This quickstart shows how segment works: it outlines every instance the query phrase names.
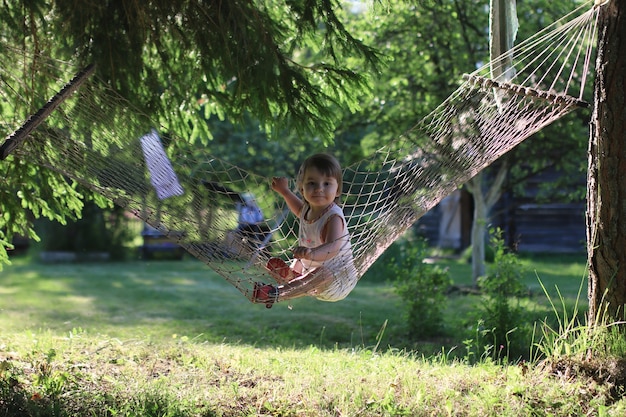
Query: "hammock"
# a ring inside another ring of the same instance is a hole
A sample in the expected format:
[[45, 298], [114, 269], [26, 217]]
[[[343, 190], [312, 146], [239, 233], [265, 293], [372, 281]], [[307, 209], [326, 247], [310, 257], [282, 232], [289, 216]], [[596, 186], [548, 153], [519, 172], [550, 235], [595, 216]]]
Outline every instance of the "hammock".
[[[88, 67], [66, 85], [68, 70], [59, 61], [37, 56], [42, 66], [48, 63], [49, 68], [41, 74], [58, 79], [49, 92], [37, 92], [53, 99], [25, 123], [16, 114], [12, 119], [7, 117], [11, 112], [1, 111], [0, 125], [14, 133], [9, 135], [0, 149], [0, 158], [17, 163], [33, 163], [64, 175], [120, 205], [180, 245], [191, 254], [204, 262], [250, 300], [256, 281], [271, 283], [275, 280], [264, 267], [270, 256], [288, 259], [297, 239], [297, 225], [282, 200], [269, 188], [270, 178], [240, 168], [172, 136], [167, 137], [170, 146], [162, 147], [155, 127], [159, 125], [126, 104], [123, 99], [92, 76]], [[586, 4], [500, 57], [464, 77], [459, 87], [448, 99], [401, 137], [358, 163], [345, 167], [342, 204], [351, 237], [354, 265], [360, 277], [389, 246], [423, 215], [456, 189], [531, 135], [576, 108], [587, 105], [583, 100], [583, 88], [589, 71], [598, 7]], [[16, 70], [26, 58], [23, 52], [3, 46], [5, 67], [0, 69], [0, 105], [26, 99], [22, 96], [28, 88]], [[234, 200], [245, 193], [252, 193], [265, 216], [259, 236], [236, 235], [237, 219]]]

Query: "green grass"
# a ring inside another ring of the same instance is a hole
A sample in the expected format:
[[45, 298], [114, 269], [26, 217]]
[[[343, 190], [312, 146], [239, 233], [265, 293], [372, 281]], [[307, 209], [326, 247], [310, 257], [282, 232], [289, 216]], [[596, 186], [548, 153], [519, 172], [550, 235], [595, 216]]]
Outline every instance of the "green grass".
[[[309, 298], [278, 304], [271, 309], [250, 303], [234, 288], [202, 263], [194, 260], [89, 264], [38, 264], [19, 259], [4, 270], [0, 294], [5, 300], [0, 325], [5, 330], [18, 332], [45, 329], [62, 334], [80, 328], [123, 339], [140, 337], [152, 340], [165, 340], [174, 336], [191, 338], [199, 342], [247, 344], [257, 346], [303, 347], [313, 345], [325, 348], [362, 348], [376, 345], [401, 349], [421, 350], [425, 346], [427, 355], [440, 350], [441, 346], [406, 339], [402, 305], [386, 280], [364, 278], [348, 298], [340, 303], [325, 303]], [[557, 259], [535, 261], [523, 259], [527, 271], [525, 284], [532, 290], [528, 307], [538, 319], [552, 313], [537, 276], [553, 291], [556, 284], [570, 306], [574, 305], [584, 274], [584, 258], [562, 257]], [[467, 318], [481, 297], [474, 295], [452, 294], [449, 300], [444, 321], [449, 323], [450, 332], [458, 335], [458, 320]], [[455, 260], [441, 260], [441, 266], [448, 267], [455, 283], [461, 285], [471, 285], [470, 266]], [[580, 300], [584, 311], [587, 300]], [[453, 340], [451, 344], [459, 344], [461, 340]], [[383, 336], [378, 337], [384, 325]]]
[[[18, 260], [4, 270], [0, 295], [6, 300], [0, 325], [8, 331], [19, 332], [46, 329], [63, 335], [75, 328], [87, 329], [112, 337], [124, 339], [141, 337], [156, 341], [169, 339], [175, 336], [192, 338], [199, 342], [247, 344], [257, 346], [301, 347], [314, 344], [323, 347], [353, 347], [376, 343], [375, 336], [386, 320], [393, 321], [395, 327], [401, 327], [400, 308], [395, 297], [390, 289], [364, 283], [344, 303], [324, 303], [311, 299], [301, 299], [277, 305], [270, 309], [249, 302], [233, 287], [203, 264], [195, 260], [88, 264], [67, 264], [45, 265]], [[373, 307], [370, 303], [372, 299], [378, 300]]]
[[[464, 415], [468, 416], [571, 415], [621, 415], [626, 405], [612, 400], [611, 387], [585, 374], [568, 379], [540, 367], [485, 361], [471, 366], [462, 360], [463, 321], [480, 301], [479, 295], [450, 295], [445, 318], [450, 330], [439, 340], [415, 340], [407, 339], [402, 307], [385, 277], [365, 277], [347, 299], [338, 303], [325, 303], [306, 298], [276, 305], [271, 309], [250, 303], [235, 289], [197, 260], [45, 265], [18, 258], [0, 274], [0, 416], [128, 415], [147, 416], [243, 416], [254, 415], [297, 416]], [[568, 305], [574, 305], [585, 272], [584, 258], [561, 256], [554, 258], [522, 258], [528, 269], [525, 280], [532, 293], [527, 306], [538, 317], [551, 315], [549, 303], [539, 286], [538, 275], [549, 289], [557, 284]], [[441, 261], [458, 285], [470, 285], [469, 265], [452, 260]]]

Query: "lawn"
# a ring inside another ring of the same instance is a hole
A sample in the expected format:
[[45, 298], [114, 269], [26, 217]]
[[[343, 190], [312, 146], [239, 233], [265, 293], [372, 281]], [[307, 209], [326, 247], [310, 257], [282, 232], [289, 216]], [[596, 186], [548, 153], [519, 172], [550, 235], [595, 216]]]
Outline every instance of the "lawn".
[[301, 347], [314, 345], [326, 348], [338, 346], [345, 348], [376, 344], [376, 334], [387, 319], [399, 332], [402, 325], [400, 307], [391, 289], [384, 286], [363, 284], [344, 303], [324, 303], [311, 299], [299, 299], [267, 309], [262, 305], [252, 304], [233, 287], [202, 263], [191, 259], [172, 261], [66, 264], [43, 265], [17, 260], [2, 272], [3, 313], [0, 319], [0, 326], [8, 332], [36, 332], [42, 329], [63, 335], [77, 328], [121, 339], [141, 338], [153, 341], [162, 341], [177, 337], [185, 337], [201, 342], [243, 344], [257, 346]]
[[[366, 275], [346, 301], [328, 304], [307, 298], [279, 304], [270, 309], [248, 302], [241, 294], [204, 265], [196, 260], [73, 264], [42, 264], [18, 257], [1, 272], [0, 357], [1, 392], [0, 415], [14, 416], [83, 415], [217, 416], [278, 415], [282, 416], [353, 415], [558, 415], [620, 415], [625, 407], [612, 396], [611, 386], [600, 383], [590, 375], [564, 378], [546, 366], [527, 366], [523, 361], [510, 364], [487, 360], [473, 365], [463, 362], [462, 337], [458, 327], [480, 301], [480, 296], [457, 292], [449, 296], [445, 316], [450, 332], [439, 340], [415, 340], [407, 336], [402, 307], [386, 277]], [[584, 256], [521, 258], [526, 270], [524, 280], [531, 292], [526, 305], [539, 317], [553, 315], [537, 277], [554, 293], [555, 284], [570, 307], [574, 305], [583, 284], [582, 309], [585, 305]], [[448, 269], [457, 285], [470, 285], [469, 264], [448, 259], [437, 262]]]
[[[271, 309], [250, 303], [235, 289], [201, 262], [188, 257], [183, 261], [122, 262], [115, 263], [41, 264], [22, 257], [3, 270], [1, 291], [3, 309], [0, 324], [3, 329], [14, 332], [46, 330], [63, 335], [77, 328], [122, 339], [143, 338], [156, 341], [169, 339], [175, 336], [190, 338], [200, 342], [244, 344], [258, 346], [304, 347], [312, 345], [324, 348], [362, 348], [376, 345], [401, 349], [416, 349], [415, 340], [407, 340], [402, 306], [387, 277], [366, 275], [348, 298], [340, 303], [324, 303], [308, 298], [278, 304]], [[572, 307], [584, 278], [584, 257], [562, 256], [555, 259], [545, 258], [537, 260], [522, 258], [525, 270], [525, 284], [531, 292], [530, 303], [540, 317], [553, 314], [538, 279], [542, 280], [553, 298], [558, 301], [555, 285]], [[454, 327], [479, 302], [479, 296], [453, 292], [449, 298], [445, 321]], [[472, 283], [469, 264], [456, 260], [444, 259], [437, 262], [441, 267], [448, 268], [455, 284], [467, 286]], [[587, 302], [579, 299], [583, 310]]]

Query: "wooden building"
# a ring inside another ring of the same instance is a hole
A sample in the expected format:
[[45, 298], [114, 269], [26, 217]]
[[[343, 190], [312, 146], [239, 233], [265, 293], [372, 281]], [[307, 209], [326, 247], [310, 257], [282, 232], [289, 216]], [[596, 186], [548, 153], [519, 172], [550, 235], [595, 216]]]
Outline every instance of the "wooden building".
[[[544, 181], [552, 180], [556, 174], [546, 173], [529, 182], [523, 196], [516, 196], [505, 192], [491, 212], [490, 226], [502, 229], [504, 233], [504, 238], [509, 247], [519, 252], [544, 253], [583, 253], [586, 249], [586, 228], [585, 219], [586, 203], [584, 199], [577, 201], [563, 201], [541, 202], [536, 199], [538, 187]], [[458, 201], [459, 230], [450, 234], [459, 238], [454, 244], [450, 239], [441, 235], [445, 228], [441, 223], [450, 223], [445, 218], [445, 212], [450, 209], [443, 204], [438, 205], [419, 220], [416, 225], [418, 233], [426, 237], [431, 245], [461, 251], [471, 245], [471, 231], [473, 215], [473, 204], [472, 195], [462, 189]]]

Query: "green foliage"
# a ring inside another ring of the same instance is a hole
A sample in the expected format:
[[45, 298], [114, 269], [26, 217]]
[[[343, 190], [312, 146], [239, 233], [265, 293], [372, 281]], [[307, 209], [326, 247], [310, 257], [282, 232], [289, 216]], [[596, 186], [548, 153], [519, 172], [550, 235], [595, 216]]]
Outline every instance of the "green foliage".
[[526, 338], [524, 332], [529, 327], [518, 301], [525, 291], [521, 281], [523, 274], [522, 264], [514, 253], [509, 252], [502, 237], [502, 231], [498, 229], [492, 229], [490, 243], [494, 253], [494, 263], [487, 275], [478, 279], [478, 286], [482, 290], [484, 297], [478, 313], [480, 318], [476, 332], [476, 345], [481, 355], [489, 351], [497, 358], [510, 358], [511, 354], [520, 354], [520, 349], [525, 349]]
[[[17, 234], [27, 236], [35, 241], [39, 240], [32, 223], [33, 218], [46, 218], [64, 224], [68, 218], [73, 220], [79, 216], [83, 206], [83, 196], [77, 189], [76, 184], [69, 182], [64, 177], [47, 170], [40, 170], [27, 162], [10, 157], [1, 164], [8, 174], [0, 180], [0, 229], [4, 235], [4, 240], [8, 242], [13, 235]], [[6, 259], [6, 248], [4, 244], [0, 246], [0, 270], [2, 266], [1, 260]]]
[[[201, 146], [207, 146], [213, 132], [206, 122], [212, 115], [234, 125], [245, 124], [257, 129], [240, 132], [245, 152], [224, 152], [233, 163], [252, 161], [255, 168], [276, 164], [276, 155], [298, 155], [294, 148], [299, 142], [301, 148], [323, 146], [329, 142], [341, 114], [336, 108], [356, 108], [356, 97], [368, 90], [367, 73], [378, 65], [378, 53], [346, 30], [340, 3], [321, 1], [301, 1], [273, 4], [269, 7], [256, 3], [229, 2], [216, 7], [210, 2], [162, 2], [106, 1], [78, 6], [74, 0], [54, 2], [37, 0], [24, 3], [9, 3], [0, 9], [2, 48], [9, 46], [24, 51], [25, 65], [10, 66], [9, 60], [4, 64], [18, 80], [26, 80], [14, 94], [22, 99], [8, 105], [0, 103], [0, 123], [8, 129], [16, 128], [51, 97], [42, 95], [57, 78], [67, 81], [74, 73], [64, 66], [50, 73], [40, 64], [43, 60], [27, 57], [44, 51], [60, 61], [71, 61], [74, 68], [82, 68], [88, 63], [96, 63], [97, 77], [120, 92], [134, 106], [152, 117], [162, 128]], [[38, 239], [33, 229], [32, 218], [46, 217], [61, 223], [77, 218], [88, 195], [76, 192], [75, 185], [54, 174], [9, 156], [2, 164], [3, 174], [0, 185], [0, 266], [8, 260], [6, 249], [15, 233]], [[93, 130], [92, 120], [86, 116], [84, 131]], [[284, 171], [293, 173], [292, 161], [286, 161]], [[278, 140], [271, 143], [263, 130], [271, 132]], [[109, 114], [111, 123], [125, 124]]]
[[9, 237], [5, 235], [4, 231], [0, 228], [0, 272], [3, 268], [3, 265], [10, 263], [7, 250], [14, 248]]
[[[354, 93], [367, 89], [366, 72], [378, 67], [378, 53], [346, 30], [340, 3], [322, 0], [274, 2], [270, 5], [254, 2], [189, 2], [185, 0], [162, 2], [137, 2], [130, 0], [108, 0], [77, 5], [75, 0], [46, 1], [35, 0], [2, 8], [3, 34], [15, 44], [27, 49], [52, 50], [55, 58], [76, 60], [78, 65], [96, 64], [98, 76], [118, 90], [133, 103], [150, 113], [158, 115], [168, 128], [175, 127], [183, 137], [206, 132], [194, 124], [184, 125], [193, 120], [200, 104], [207, 113], [238, 120], [248, 112], [264, 124], [286, 127], [310, 136], [316, 134], [330, 138], [337, 115], [333, 106], [354, 107]], [[357, 71], [346, 65], [345, 56], [359, 62]]]
[[598, 315], [599, 319], [597, 323], [588, 323], [586, 312], [581, 310], [580, 302], [585, 285], [585, 280], [581, 280], [577, 296], [572, 307], [568, 308], [566, 298], [556, 285], [556, 298], [550, 295], [541, 278], [540, 285], [550, 303], [555, 320], [552, 322], [547, 319], [542, 320], [536, 327], [536, 339], [531, 348], [531, 357], [534, 361], [545, 359], [552, 361], [557, 361], [564, 358], [587, 359], [591, 357], [602, 358], [624, 358], [626, 354], [626, 339], [623, 322], [609, 322], [606, 303], [602, 305]]
[[497, 299], [498, 303], [501, 303], [501, 298], [520, 295], [524, 289], [520, 281], [523, 273], [522, 264], [515, 254], [509, 251], [502, 237], [503, 233], [501, 229], [498, 228], [489, 230], [491, 236], [490, 243], [494, 253], [494, 264], [490, 270], [488, 275], [479, 279], [479, 287], [488, 295]]
[[[586, 185], [587, 153], [591, 112], [591, 105], [589, 109], [579, 109], [554, 122], [523, 142], [506, 156], [510, 167], [505, 190], [518, 195], [528, 194], [528, 189], [531, 188], [536, 203], [584, 201]], [[520, 24], [517, 39], [526, 39], [546, 27], [546, 25], [567, 14], [580, 5], [577, 0], [557, 1], [538, 0], [531, 2], [517, 2], [517, 11]], [[580, 79], [588, 74], [573, 74], [579, 80], [573, 79], [568, 94], [574, 96], [579, 96], [578, 86], [587, 87], [584, 91], [583, 100], [592, 101], [591, 83], [583, 84]], [[556, 175], [544, 176], [541, 182], [537, 184], [536, 178], [545, 173]]]
[[93, 201], [88, 201], [81, 213], [80, 218], [68, 221], [64, 224], [54, 221], [43, 219], [37, 222], [39, 233], [42, 239], [41, 248], [48, 251], [68, 251], [80, 254], [86, 252], [104, 252], [109, 254], [112, 259], [119, 260], [124, 259], [126, 252], [125, 246], [133, 237], [129, 228], [129, 221], [121, 207], [100, 207]]
[[395, 291], [405, 303], [406, 317], [409, 329], [409, 336], [413, 338], [428, 337], [441, 334], [443, 330], [443, 312], [446, 306], [447, 299], [445, 294], [452, 282], [446, 271], [437, 266], [424, 262], [427, 250], [427, 245], [424, 239], [416, 238], [403, 241], [395, 255], [387, 266], [394, 277], [392, 281]]
[[337, 143], [353, 139], [349, 136], [356, 133], [363, 153], [369, 154], [402, 135], [433, 110], [453, 91], [457, 88], [460, 75], [474, 70], [478, 62], [485, 62], [488, 58], [488, 13], [473, 1], [409, 2], [398, 0], [390, 0], [386, 8], [375, 8], [371, 11], [355, 14], [349, 23], [353, 31], [361, 34], [368, 44], [375, 46], [386, 58], [384, 70], [372, 77], [373, 92], [362, 97], [361, 110], [357, 112], [344, 111], [343, 123], [338, 131]]

